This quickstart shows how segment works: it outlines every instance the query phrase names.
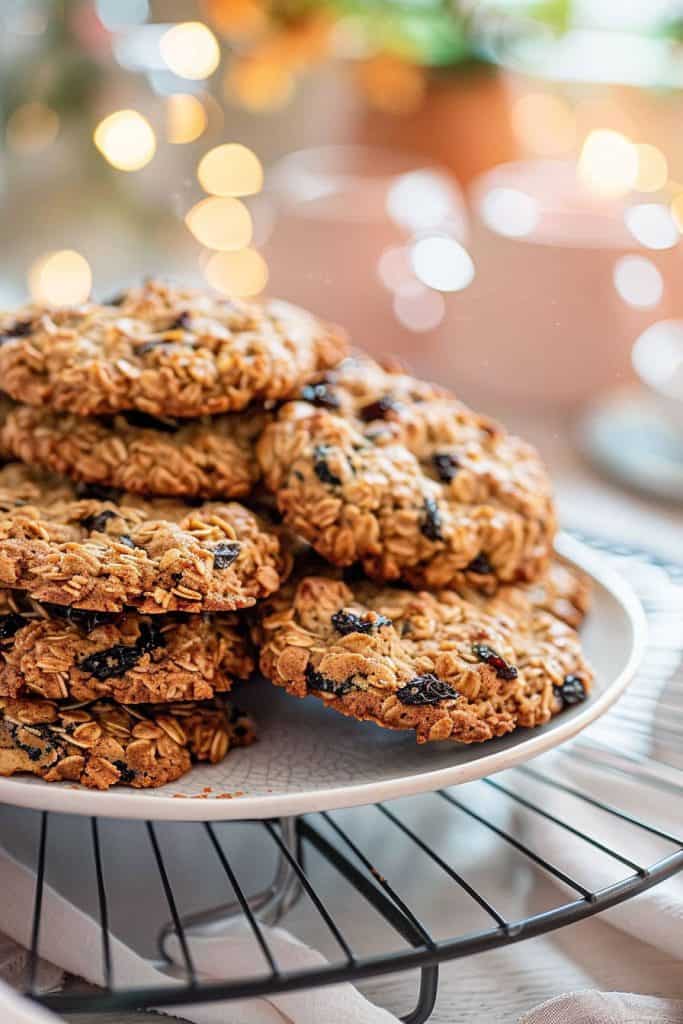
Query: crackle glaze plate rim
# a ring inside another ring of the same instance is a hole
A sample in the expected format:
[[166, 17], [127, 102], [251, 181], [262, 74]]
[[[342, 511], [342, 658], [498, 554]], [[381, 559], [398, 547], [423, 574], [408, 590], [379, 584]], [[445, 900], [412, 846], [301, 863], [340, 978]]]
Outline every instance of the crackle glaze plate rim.
[[[428, 744], [418, 748], [411, 734], [396, 733], [344, 718], [321, 706], [315, 698], [299, 701], [265, 683], [248, 684], [238, 696], [238, 702], [255, 713], [261, 725], [265, 716], [260, 742], [247, 749], [232, 751], [221, 766], [197, 766], [185, 777], [158, 790], [117, 789], [101, 792], [24, 777], [0, 778], [0, 803], [56, 812], [119, 818], [190, 821], [265, 819], [354, 806], [413, 795], [471, 781], [514, 767], [571, 739], [605, 713], [620, 696], [636, 672], [644, 652], [647, 628], [642, 605], [628, 582], [605, 566], [603, 557], [572, 538], [561, 535], [556, 546], [560, 555], [590, 575], [594, 583], [594, 599], [589, 624], [593, 636], [599, 639], [603, 669], [598, 671], [594, 693], [585, 704], [569, 709], [544, 726], [531, 730], [522, 730], [481, 745]], [[337, 779], [328, 758], [353, 759], [357, 753], [378, 777], [355, 781], [341, 763]], [[331, 778], [327, 785], [306, 784], [306, 772], [317, 756], [328, 759], [323, 763]], [[252, 763], [266, 772], [265, 781], [251, 793], [244, 783]], [[386, 758], [397, 763], [398, 769], [381, 778], [381, 765]], [[304, 784], [293, 785], [291, 780], [304, 764]], [[277, 743], [284, 744], [277, 757], [269, 759], [269, 735], [273, 754], [277, 753]], [[594, 661], [591, 644], [586, 643], [586, 654]], [[411, 758], [418, 768], [404, 769]], [[340, 756], [333, 744], [340, 737]], [[218, 798], [228, 792], [233, 798]]]

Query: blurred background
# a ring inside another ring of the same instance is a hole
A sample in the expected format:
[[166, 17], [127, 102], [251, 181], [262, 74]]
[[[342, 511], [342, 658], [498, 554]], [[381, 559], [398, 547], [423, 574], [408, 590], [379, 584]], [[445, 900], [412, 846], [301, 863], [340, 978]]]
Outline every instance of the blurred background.
[[548, 454], [579, 412], [578, 445], [614, 478], [669, 500], [683, 501], [683, 309], [683, 0], [94, 0], [4, 0], [0, 7], [1, 226], [3, 261], [0, 302], [8, 307], [28, 297], [63, 304], [108, 296], [147, 273], [173, 276], [235, 295], [280, 294], [344, 323], [358, 343], [378, 354], [395, 356], [531, 433]]

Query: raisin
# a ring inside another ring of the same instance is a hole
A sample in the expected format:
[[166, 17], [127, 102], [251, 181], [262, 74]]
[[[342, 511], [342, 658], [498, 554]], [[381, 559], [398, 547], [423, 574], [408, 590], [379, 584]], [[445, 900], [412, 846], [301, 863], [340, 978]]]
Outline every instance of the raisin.
[[135, 666], [144, 652], [137, 644], [133, 646], [117, 644], [109, 648], [96, 652], [77, 663], [78, 668], [99, 680], [104, 681], [110, 678], [122, 676]]
[[170, 323], [168, 328], [169, 330], [182, 329], [189, 329], [191, 322], [191, 314], [187, 311], [183, 311]]
[[561, 700], [563, 707], [567, 707], [575, 705], [585, 700], [587, 695], [585, 684], [577, 675], [569, 674], [564, 677], [563, 683], [559, 686], [553, 686], [554, 695]]
[[97, 484], [80, 482], [76, 484], [76, 494], [79, 499], [86, 499], [116, 502], [120, 496], [120, 492], [115, 488]]
[[459, 468], [459, 463], [455, 456], [448, 453], [437, 453], [432, 456], [432, 462], [440, 480], [447, 483], [453, 480], [457, 473]]
[[180, 429], [180, 425], [176, 420], [170, 419], [158, 419], [140, 410], [128, 410], [121, 413], [129, 425], [144, 429], [152, 429], [159, 432], [175, 434]]
[[437, 704], [443, 700], [457, 699], [460, 695], [458, 691], [431, 673], [428, 673], [414, 678], [407, 684], [396, 691], [396, 695], [402, 704], [420, 706]]
[[111, 762], [120, 774], [120, 782], [124, 784], [129, 784], [134, 780], [136, 773], [127, 766], [125, 762], [120, 759], [116, 759]]
[[127, 296], [127, 291], [123, 290], [115, 294], [104, 302], [104, 305], [112, 306], [117, 307], [121, 306], [125, 300]]
[[390, 395], [384, 395], [379, 399], [364, 406], [359, 411], [359, 416], [364, 422], [368, 422], [379, 419], [385, 419], [389, 413], [398, 412], [402, 405], [394, 398]]
[[15, 613], [10, 613], [0, 616], [0, 641], [9, 639], [15, 635], [18, 631], [25, 624], [22, 616]]
[[236, 560], [241, 550], [240, 542], [234, 541], [232, 542], [219, 542], [213, 550], [214, 558], [214, 568], [220, 570], [227, 568]]
[[106, 532], [106, 524], [110, 519], [118, 517], [114, 511], [106, 509], [95, 515], [88, 516], [81, 520], [82, 526], [89, 532], [97, 532], [101, 533]]
[[336, 630], [343, 635], [354, 633], [372, 634], [381, 628], [392, 625], [391, 620], [383, 615], [377, 614], [374, 619], [365, 618], [346, 610], [342, 610], [333, 614], [331, 618], [332, 623]]
[[136, 647], [141, 654], [148, 653], [157, 648], [165, 646], [165, 637], [163, 632], [159, 625], [155, 622], [141, 622], [139, 629], [139, 636], [136, 642]]
[[12, 326], [8, 328], [0, 334], [0, 344], [18, 337], [24, 337], [30, 334], [33, 327], [33, 321], [30, 319], [20, 321], [16, 321]]
[[323, 483], [334, 485], [341, 485], [342, 481], [330, 469], [327, 460], [330, 450], [328, 445], [316, 445], [313, 452], [314, 462], [313, 468], [319, 480]]
[[435, 500], [431, 498], [426, 498], [423, 505], [424, 515], [420, 525], [420, 529], [424, 536], [433, 541], [443, 540], [442, 527], [442, 521], [439, 509]]
[[300, 396], [301, 399], [319, 407], [335, 410], [340, 408], [340, 401], [338, 397], [325, 382], [316, 384], [307, 384], [301, 389]]
[[307, 686], [309, 691], [320, 691], [332, 694], [337, 697], [342, 696], [355, 688], [353, 683], [348, 679], [343, 681], [337, 682], [316, 671], [311, 664], [308, 664], [305, 671]]
[[[40, 760], [43, 755], [51, 753], [55, 748], [50, 741], [51, 735], [49, 729], [46, 725], [37, 723], [28, 727], [15, 724], [5, 720], [5, 726], [19, 749], [25, 752], [32, 762], [36, 762]], [[42, 748], [25, 742], [20, 736], [28, 734], [26, 733], [38, 736], [46, 744]]]
[[509, 663], [501, 656], [489, 646], [486, 644], [477, 643], [472, 645], [472, 651], [478, 659], [478, 660], [487, 664], [494, 669], [497, 676], [504, 680], [514, 680], [518, 675], [518, 669]]
[[479, 553], [466, 567], [466, 571], [468, 571], [480, 575], [487, 575], [493, 573], [493, 568], [487, 556], [483, 553]]
[[115, 621], [116, 617], [115, 613], [86, 610], [45, 602], [41, 605], [51, 616], [66, 619], [88, 634], [97, 628]]

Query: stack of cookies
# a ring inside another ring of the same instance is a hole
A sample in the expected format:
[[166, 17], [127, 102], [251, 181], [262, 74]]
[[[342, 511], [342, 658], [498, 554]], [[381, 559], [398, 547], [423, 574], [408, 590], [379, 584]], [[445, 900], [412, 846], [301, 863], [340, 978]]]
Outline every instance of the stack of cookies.
[[349, 357], [343, 334], [287, 303], [244, 304], [151, 281], [107, 304], [55, 309], [32, 307], [0, 317], [0, 383], [5, 393], [0, 430], [0, 623], [0, 775], [23, 771], [95, 787], [163, 785], [189, 770], [192, 761], [219, 761], [231, 747], [253, 741], [255, 725], [223, 696], [256, 668], [295, 696], [315, 695], [337, 712], [389, 728], [414, 730], [418, 740], [478, 741], [539, 723], [588, 694], [591, 678], [575, 631], [587, 607], [586, 583], [551, 558], [555, 523], [550, 483], [534, 449], [462, 405], [451, 393], [360, 355]]

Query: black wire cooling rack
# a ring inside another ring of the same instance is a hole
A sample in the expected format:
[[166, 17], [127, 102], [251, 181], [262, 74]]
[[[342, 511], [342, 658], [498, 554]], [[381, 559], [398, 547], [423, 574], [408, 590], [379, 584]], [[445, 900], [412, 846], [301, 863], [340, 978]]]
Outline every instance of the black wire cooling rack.
[[[683, 837], [661, 826], [655, 812], [666, 792], [670, 809], [683, 795], [683, 670], [681, 666], [681, 608], [667, 598], [683, 580], [683, 566], [672, 565], [641, 551], [582, 538], [603, 549], [638, 588], [650, 622], [649, 654], [636, 682], [608, 715], [571, 744], [530, 764], [476, 783], [406, 800], [279, 821], [210, 824], [162, 824], [80, 819], [78, 840], [53, 815], [16, 811], [33, 823], [36, 880], [26, 992], [54, 1012], [111, 1011], [250, 997], [415, 970], [417, 999], [402, 1019], [413, 1024], [428, 1020], [437, 996], [439, 963], [537, 936], [608, 909], [674, 875], [683, 868]], [[37, 986], [43, 899], [53, 868], [71, 857], [75, 841], [86, 869], [79, 869], [98, 925], [103, 985], [39, 993]], [[192, 937], [219, 933], [236, 914], [242, 914], [255, 942], [254, 976], [226, 976], [209, 982], [199, 976], [192, 958]], [[113, 945], [141, 890], [157, 892], [157, 910], [136, 928], [141, 952], [164, 971], [154, 987], [130, 988], [114, 968]], [[290, 972], [280, 966], [267, 926], [278, 921], [325, 953], [325, 964]], [[122, 828], [127, 848], [145, 852], [147, 866], [133, 882], [119, 864]], [[603, 783], [611, 779], [621, 798], [609, 803], [584, 777], [593, 770]], [[267, 866], [266, 885], [254, 886], [250, 861], [255, 850]], [[636, 810], [624, 794], [641, 793]], [[171, 942], [179, 952], [172, 964], [168, 952]], [[198, 884], [187, 886], [188, 864]]]

